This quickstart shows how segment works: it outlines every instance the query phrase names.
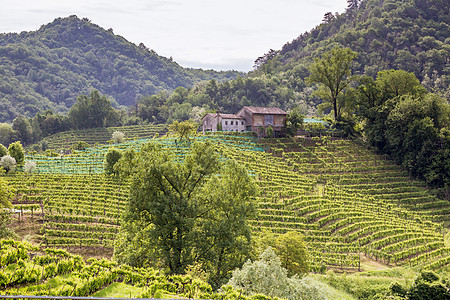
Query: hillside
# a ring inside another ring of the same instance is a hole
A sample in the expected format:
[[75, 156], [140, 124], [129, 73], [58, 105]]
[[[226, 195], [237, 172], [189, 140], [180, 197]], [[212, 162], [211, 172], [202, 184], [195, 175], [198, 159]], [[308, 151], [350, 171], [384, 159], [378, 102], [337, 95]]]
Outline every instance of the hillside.
[[304, 80], [309, 74], [308, 67], [314, 59], [326, 51], [338, 46], [348, 47], [359, 54], [353, 66], [353, 73], [357, 75], [367, 75], [375, 78], [379, 71], [390, 69], [399, 69], [414, 73], [415, 75], [429, 91], [440, 93], [448, 99], [450, 95], [450, 71], [448, 64], [450, 57], [450, 4], [446, 0], [357, 0], [348, 2], [352, 4], [343, 15], [328, 13], [321, 24], [311, 30], [300, 35], [292, 41], [287, 43], [278, 51], [272, 50], [260, 57], [255, 62], [256, 70], [248, 74], [252, 78], [267, 82], [265, 86], [276, 86], [281, 85], [294, 91], [294, 100], [287, 101], [272, 99], [281, 107], [289, 109], [306, 102], [306, 108], [315, 107], [321, 103], [321, 99], [311, 96], [311, 91]]
[[[381, 157], [350, 141], [321, 139], [309, 140], [281, 140], [273, 144], [258, 145], [253, 139], [243, 136], [216, 136], [199, 137], [195, 140], [209, 140], [217, 143], [217, 150], [223, 158], [233, 159], [246, 166], [249, 173], [254, 175], [261, 192], [256, 201], [259, 213], [252, 223], [254, 234], [264, 229], [279, 234], [293, 229], [305, 235], [311, 257], [311, 268], [316, 272], [322, 272], [327, 269], [346, 270], [365, 270], [364, 260], [375, 260], [387, 266], [418, 266], [435, 269], [447, 266], [450, 262], [450, 248], [443, 236], [448, 229], [450, 202], [442, 201], [431, 195], [421, 182], [411, 180], [403, 170]], [[18, 211], [31, 211], [42, 224], [42, 231], [33, 238], [43, 246], [62, 246], [73, 250], [91, 252], [100, 247], [104, 253], [112, 253], [112, 246], [119, 224], [119, 218], [125, 206], [128, 187], [113, 179], [101, 175], [103, 157], [110, 146], [101, 146], [61, 157], [27, 156], [27, 160], [38, 162], [38, 173], [31, 176], [19, 173], [4, 178], [16, 189], [16, 195], [12, 202]], [[171, 137], [153, 140], [182, 154], [187, 149], [175, 144]], [[126, 141], [113, 147], [139, 149], [146, 140]], [[29, 213], [25, 213], [25, 221], [30, 219]], [[262, 147], [268, 149], [272, 154], [263, 151]]]
[[74, 15], [66, 18], [59, 18], [35, 31], [29, 32], [0, 34], [0, 122], [11, 121], [19, 114], [31, 117], [37, 112], [51, 109], [63, 114], [73, 105], [78, 95], [87, 94], [93, 89], [97, 89], [103, 94], [108, 95], [115, 105], [132, 106], [141, 95], [155, 95], [160, 91], [173, 91], [177, 86], [190, 87], [199, 82], [214, 79], [221, 81], [235, 78], [239, 73], [234, 71], [222, 72], [183, 68], [171, 59], [160, 56], [154, 51], [142, 44], [138, 46], [113, 33], [112, 29], [106, 30], [92, 23], [86, 18], [80, 19]]

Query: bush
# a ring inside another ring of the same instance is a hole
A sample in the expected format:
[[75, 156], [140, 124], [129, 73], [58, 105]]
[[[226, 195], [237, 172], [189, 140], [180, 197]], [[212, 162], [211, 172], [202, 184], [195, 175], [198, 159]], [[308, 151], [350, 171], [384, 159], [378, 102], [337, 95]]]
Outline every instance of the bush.
[[33, 173], [35, 170], [36, 172], [37, 166], [36, 162], [30, 161], [26, 161], [24, 167], [24, 171], [27, 173]]
[[317, 286], [307, 277], [301, 278], [297, 276], [288, 277], [286, 268], [281, 267], [281, 261], [276, 255], [273, 249], [269, 246], [260, 256], [260, 260], [252, 262], [248, 260], [241, 269], [237, 269], [233, 271], [233, 275], [228, 284], [237, 289], [241, 289], [246, 295], [252, 295], [260, 293], [272, 297], [278, 297], [288, 299], [325, 299], [325, 297]]
[[8, 150], [7, 149], [4, 145], [0, 144], [0, 158], [8, 154]]
[[7, 156], [3, 156], [0, 161], [0, 165], [4, 168], [6, 172], [14, 171], [14, 170], [16, 167], [17, 163], [15, 158], [9, 155], [5, 155]]
[[24, 162], [24, 156], [25, 156], [23, 147], [20, 141], [16, 141], [16, 142], [10, 144], [8, 148], [9, 155], [14, 158], [17, 164], [20, 165]]
[[80, 141], [78, 142], [71, 147], [75, 150], [84, 150], [89, 147], [89, 144], [83, 141]]
[[105, 157], [104, 166], [105, 172], [108, 174], [115, 174], [114, 170], [114, 166], [118, 160], [122, 157], [122, 153], [121, 151], [114, 148], [110, 148], [107, 153]]
[[122, 143], [124, 141], [125, 137], [124, 133], [120, 131], [115, 131], [112, 135], [112, 139], [114, 143]]

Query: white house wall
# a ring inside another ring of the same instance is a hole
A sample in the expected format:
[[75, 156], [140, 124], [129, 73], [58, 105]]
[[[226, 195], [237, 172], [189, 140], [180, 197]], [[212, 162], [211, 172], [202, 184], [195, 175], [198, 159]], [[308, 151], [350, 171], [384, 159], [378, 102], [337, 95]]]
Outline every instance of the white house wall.
[[245, 122], [244, 120], [236, 119], [222, 119], [221, 124], [222, 122], [222, 130], [225, 131], [234, 131], [241, 132], [245, 131], [246, 125], [245, 127]]

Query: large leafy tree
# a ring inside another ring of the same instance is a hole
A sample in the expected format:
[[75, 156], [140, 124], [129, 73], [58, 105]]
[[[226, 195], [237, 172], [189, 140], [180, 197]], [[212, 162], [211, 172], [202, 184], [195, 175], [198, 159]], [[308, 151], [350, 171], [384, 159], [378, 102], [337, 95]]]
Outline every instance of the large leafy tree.
[[131, 175], [131, 193], [128, 207], [124, 216], [124, 223], [115, 248], [115, 257], [120, 261], [133, 265], [155, 264], [160, 263], [169, 269], [171, 273], [184, 273], [188, 265], [199, 264], [210, 274], [210, 281], [218, 286], [233, 268], [243, 263], [247, 256], [250, 246], [250, 230], [247, 220], [255, 211], [250, 197], [255, 193], [255, 185], [244, 169], [231, 160], [221, 163], [212, 145], [207, 143], [194, 143], [183, 159], [155, 144], [149, 143], [144, 146], [139, 153], [126, 152], [115, 168], [121, 176]]
[[93, 90], [89, 96], [84, 95], [80, 95], [77, 99], [77, 101], [70, 110], [68, 115], [73, 127], [80, 129], [103, 127], [106, 119], [114, 110], [111, 105], [110, 101], [107, 100], [106, 96], [101, 96], [97, 90]]
[[379, 72], [376, 80], [366, 77], [361, 80], [361, 84], [358, 88], [359, 96], [359, 112], [365, 124], [364, 133], [369, 144], [376, 147], [379, 152], [387, 154], [399, 164], [401, 164], [414, 176], [424, 180], [431, 186], [441, 188], [447, 198], [450, 194], [450, 183], [448, 175], [450, 171], [450, 153], [449, 149], [450, 141], [450, 106], [444, 98], [427, 92], [417, 79], [414, 74], [399, 70], [388, 70]]
[[312, 83], [318, 83], [324, 86], [326, 91], [325, 95], [327, 100], [331, 103], [334, 111], [334, 119], [339, 122], [340, 116], [340, 109], [338, 101], [338, 97], [349, 85], [353, 79], [351, 75], [351, 66], [352, 62], [357, 56], [357, 54], [349, 48], [336, 47], [331, 50], [324, 53], [321, 57], [316, 59], [310, 67], [310, 75], [307, 79], [307, 82]]

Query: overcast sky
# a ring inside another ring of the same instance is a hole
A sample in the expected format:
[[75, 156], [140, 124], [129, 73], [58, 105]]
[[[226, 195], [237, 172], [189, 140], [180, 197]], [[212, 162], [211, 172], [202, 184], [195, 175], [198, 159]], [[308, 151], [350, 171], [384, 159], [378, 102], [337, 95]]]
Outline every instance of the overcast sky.
[[20, 0], [0, 0], [0, 33], [38, 30], [41, 25], [52, 22], [55, 18], [76, 15], [80, 18], [87, 17], [94, 23], [106, 29], [113, 28], [115, 33], [136, 44], [143, 42], [146, 46], [154, 50], [160, 55], [173, 58], [181, 66], [208, 69], [250, 71], [255, 59], [271, 49], [279, 50], [287, 42], [292, 40], [302, 33], [311, 29], [321, 22], [326, 11], [344, 13], [348, 0], [183, 0]]

